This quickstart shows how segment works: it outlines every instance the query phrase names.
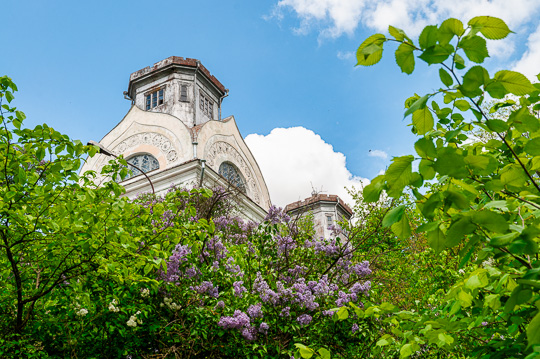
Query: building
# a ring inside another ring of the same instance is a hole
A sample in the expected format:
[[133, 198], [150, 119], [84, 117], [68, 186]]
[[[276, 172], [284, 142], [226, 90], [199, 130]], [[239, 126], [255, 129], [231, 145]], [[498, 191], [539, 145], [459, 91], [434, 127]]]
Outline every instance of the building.
[[[245, 218], [257, 221], [263, 221], [271, 204], [269, 193], [262, 174], [256, 161], [240, 134], [233, 116], [221, 119], [221, 106], [229, 91], [198, 60], [172, 56], [153, 65], [132, 73], [124, 96], [132, 102], [131, 108], [121, 121], [98, 142], [103, 152], [87, 160], [80, 172], [92, 170], [99, 174], [101, 169], [110, 159], [108, 152], [113, 156], [122, 155], [131, 165], [132, 175], [122, 181], [127, 196], [132, 198], [143, 192], [150, 192], [153, 188], [156, 194], [165, 193], [172, 185], [189, 188], [197, 186], [212, 188], [219, 186], [237, 188], [240, 209]], [[325, 236], [330, 233], [326, 227], [338, 220], [349, 219], [353, 211], [336, 195], [319, 195], [287, 205], [286, 210], [293, 215], [311, 211], [315, 218], [317, 235]], [[98, 181], [107, 180], [98, 176]], [[141, 176], [141, 169], [147, 176]]]
[[[240, 207], [246, 218], [259, 221], [264, 218], [271, 203], [267, 187], [258, 165], [238, 130], [234, 117], [221, 118], [221, 104], [229, 92], [198, 60], [173, 56], [131, 74], [128, 89], [124, 94], [132, 103], [131, 109], [117, 125], [99, 141], [99, 145], [116, 156], [120, 155], [147, 174], [157, 194], [163, 193], [173, 184], [180, 186], [191, 187], [200, 185], [212, 188], [216, 186], [234, 186], [238, 189]], [[142, 192], [151, 192], [150, 182], [133, 167], [133, 175], [122, 182], [130, 199]], [[93, 170], [99, 173], [101, 169], [110, 159], [107, 155], [99, 154], [92, 158], [82, 167], [81, 172]]]
[[329, 238], [332, 231], [328, 228], [343, 220], [348, 221], [351, 217], [353, 213], [349, 206], [336, 195], [320, 194], [312, 193], [312, 196], [302, 201], [293, 202], [285, 207], [285, 211], [292, 217], [297, 216], [301, 216], [308, 212], [313, 215], [315, 234], [316, 237], [320, 237]]

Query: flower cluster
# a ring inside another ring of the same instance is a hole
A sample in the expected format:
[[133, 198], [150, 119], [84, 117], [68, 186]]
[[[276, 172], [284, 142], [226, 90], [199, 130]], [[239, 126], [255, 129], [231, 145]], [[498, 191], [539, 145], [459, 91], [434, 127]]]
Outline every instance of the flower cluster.
[[119, 312], [120, 308], [116, 306], [118, 304], [116, 299], [114, 299], [109, 303], [108, 308], [108, 310], [112, 312]]

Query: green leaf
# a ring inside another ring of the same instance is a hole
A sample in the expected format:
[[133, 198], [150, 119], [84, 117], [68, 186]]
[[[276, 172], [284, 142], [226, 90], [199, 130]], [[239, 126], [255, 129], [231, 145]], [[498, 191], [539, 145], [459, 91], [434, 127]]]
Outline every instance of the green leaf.
[[377, 202], [379, 199], [384, 186], [384, 175], [381, 175], [372, 180], [372, 182], [363, 189], [363, 197], [364, 201], [369, 202], [367, 203]]
[[422, 135], [433, 129], [434, 124], [434, 120], [430, 110], [427, 106], [425, 108], [419, 109], [413, 113], [412, 120], [413, 124], [417, 130], [419, 135]]
[[422, 176], [425, 180], [429, 180], [434, 178], [436, 174], [436, 173], [433, 167], [433, 161], [425, 159], [422, 159], [419, 164], [419, 171]]
[[454, 341], [453, 337], [445, 333], [441, 333], [443, 332], [439, 333], [437, 337], [438, 339], [438, 344], [442, 344], [439, 346], [449, 345], [453, 343]]
[[539, 311], [527, 326], [527, 337], [528, 345], [529, 347], [533, 345], [540, 344], [540, 311]]
[[455, 53], [454, 56], [454, 63], [456, 68], [460, 70], [465, 68], [465, 62], [463, 58], [457, 53]]
[[491, 97], [498, 99], [502, 99], [509, 92], [502, 83], [493, 80], [488, 82], [487, 82], [484, 88], [488, 92]]
[[494, 80], [503, 85], [506, 90], [514, 95], [521, 96], [529, 94], [531, 92], [536, 90], [529, 80], [522, 74], [518, 72], [505, 70], [502, 70], [497, 72], [494, 76]]
[[460, 20], [453, 18], [449, 18], [443, 22], [439, 28], [439, 36], [438, 34], [439, 43], [443, 45], [448, 44], [455, 35], [460, 36], [464, 33], [464, 29], [463, 24]]
[[490, 120], [487, 120], [486, 123], [487, 127], [492, 131], [497, 132], [505, 132], [509, 127], [507, 122], [502, 120], [494, 119]]
[[428, 94], [418, 99], [407, 109], [407, 110], [404, 115], [404, 118], [418, 110], [424, 108], [426, 105], [427, 101], [431, 95], [432, 94]]
[[324, 348], [320, 348], [318, 351], [322, 359], [331, 359], [331, 352]]
[[423, 51], [423, 53], [418, 57], [430, 65], [444, 62], [454, 51], [454, 47], [449, 44], [445, 45], [437, 45], [430, 47]]
[[525, 151], [529, 154], [533, 156], [539, 156], [540, 154], [540, 137], [536, 137], [534, 138], [529, 140], [526, 144], [524, 148]]
[[490, 57], [489, 56], [485, 39], [479, 36], [473, 35], [475, 36], [467, 37], [463, 38], [459, 44], [459, 47], [463, 49], [467, 57], [472, 61], [478, 63], [482, 63], [486, 57]]
[[411, 74], [415, 67], [414, 50], [413, 46], [406, 43], [402, 43], [398, 48], [395, 53], [396, 62], [401, 69], [401, 71], [407, 74]]
[[464, 157], [460, 154], [453, 148], [447, 147], [439, 150], [438, 158], [434, 165], [435, 170], [441, 174], [450, 176], [456, 178], [465, 178], [469, 174], [465, 165]]
[[336, 314], [339, 320], [344, 320], [348, 318], [349, 317], [349, 313], [347, 307], [343, 306], [345, 307], [340, 307]]
[[11, 102], [14, 98], [13, 94], [9, 91], [6, 91], [5, 93], [6, 101], [7, 99], [8, 103], [12, 103]]
[[467, 100], [456, 100], [454, 103], [455, 106], [461, 111], [465, 111], [469, 110], [471, 106]]
[[466, 307], [464, 308], [471, 306], [473, 297], [468, 293], [462, 290], [460, 290], [460, 292], [458, 294], [458, 299], [462, 307]]
[[446, 245], [449, 247], [453, 247], [461, 243], [465, 236], [469, 234], [473, 233], [476, 227], [471, 221], [470, 217], [463, 217], [458, 220], [452, 223], [448, 230], [446, 234], [447, 238]]
[[477, 288], [481, 288], [485, 287], [489, 284], [488, 275], [487, 277], [487, 272], [484, 268], [484, 270], [478, 270], [474, 272], [476, 274], [473, 274], [469, 277], [465, 283], [465, 287], [469, 289], [473, 290]]
[[467, 165], [473, 169], [482, 170], [486, 170], [490, 162], [489, 157], [485, 156], [475, 155], [468, 155], [464, 157], [464, 161]]
[[437, 26], [433, 25], [429, 25], [431, 26], [426, 26], [421, 33], [419, 37], [419, 44], [421, 49], [426, 49], [433, 46], [437, 43], [438, 35], [438, 33]]
[[385, 174], [386, 179], [388, 187], [387, 192], [389, 196], [396, 198], [400, 196], [404, 187], [409, 184], [412, 174], [412, 162], [415, 158], [411, 155], [406, 156], [398, 157], [392, 159], [392, 164], [388, 168]]
[[501, 173], [500, 179], [503, 185], [510, 186], [516, 188], [521, 188], [525, 183], [528, 179], [523, 170], [519, 165], [510, 165], [504, 168], [502, 175]]
[[390, 25], [388, 29], [390, 35], [394, 37], [397, 41], [403, 41], [406, 39], [410, 41], [409, 37], [407, 36], [403, 30]]
[[389, 342], [387, 340], [383, 338], [384, 339], [380, 339], [378, 342], [377, 340], [376, 346], [384, 346], [389, 344]]
[[453, 207], [460, 209], [465, 209], [469, 207], [469, 200], [461, 193], [457, 191], [453, 190], [446, 190], [448, 191], [444, 191], [445, 201], [446, 203], [450, 203]]
[[401, 239], [405, 239], [409, 238], [411, 234], [411, 230], [409, 222], [409, 220], [406, 214], [402, 216], [402, 217], [398, 222], [393, 224], [391, 227], [392, 232], [399, 238]]
[[511, 31], [508, 27], [503, 20], [495, 17], [485, 16], [479, 16], [471, 19], [468, 23], [473, 29], [474, 31], [478, 31], [482, 33], [487, 39], [495, 40], [504, 39]]
[[359, 47], [356, 54], [357, 60], [356, 66], [360, 65], [365, 66], [371, 66], [377, 63], [381, 60], [383, 51], [383, 44], [386, 40], [386, 37], [382, 34], [374, 34], [366, 39]]
[[439, 253], [446, 248], [445, 241], [446, 243], [446, 236], [438, 226], [437, 227], [434, 231], [427, 232], [426, 237], [427, 235], [428, 244], [434, 249], [436, 253]]
[[435, 147], [431, 139], [425, 138], [427, 137], [422, 137], [416, 142], [414, 146], [417, 153], [420, 157], [425, 158], [435, 158], [437, 155]]
[[400, 356], [401, 358], [405, 358], [410, 356], [414, 353], [413, 352], [412, 344], [406, 344], [402, 346], [400, 350]]
[[441, 81], [445, 86], [449, 87], [453, 84], [453, 80], [451, 76], [444, 68], [440, 68], [439, 70], [439, 74]]
[[384, 217], [382, 223], [384, 227], [388, 227], [397, 222], [401, 220], [405, 212], [405, 205], [401, 205], [397, 207], [387, 212], [387, 213]]

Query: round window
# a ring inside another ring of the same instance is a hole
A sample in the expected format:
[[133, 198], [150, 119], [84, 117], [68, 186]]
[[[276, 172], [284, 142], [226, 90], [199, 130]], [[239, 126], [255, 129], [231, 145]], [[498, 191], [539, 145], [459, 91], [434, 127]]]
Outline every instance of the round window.
[[246, 189], [245, 182], [242, 176], [236, 166], [229, 162], [223, 162], [219, 168], [219, 174], [225, 178], [230, 183], [239, 189], [241, 192], [246, 193]]
[[154, 170], [159, 168], [159, 163], [156, 158], [149, 154], [139, 154], [141, 155], [136, 155], [127, 159], [128, 164], [131, 164], [135, 166], [129, 166], [129, 168], [133, 173], [128, 175], [125, 179], [126, 179], [140, 175], [141, 173], [139, 169], [146, 173]]

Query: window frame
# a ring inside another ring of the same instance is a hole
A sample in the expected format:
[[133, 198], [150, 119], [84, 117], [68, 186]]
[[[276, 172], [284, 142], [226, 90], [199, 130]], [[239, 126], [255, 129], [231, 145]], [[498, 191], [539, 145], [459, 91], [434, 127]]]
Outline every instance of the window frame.
[[148, 111], [157, 108], [161, 106], [165, 103], [164, 99], [165, 91], [165, 86], [161, 86], [156, 88], [155, 88], [146, 92], [144, 96], [145, 96], [145, 110]]

